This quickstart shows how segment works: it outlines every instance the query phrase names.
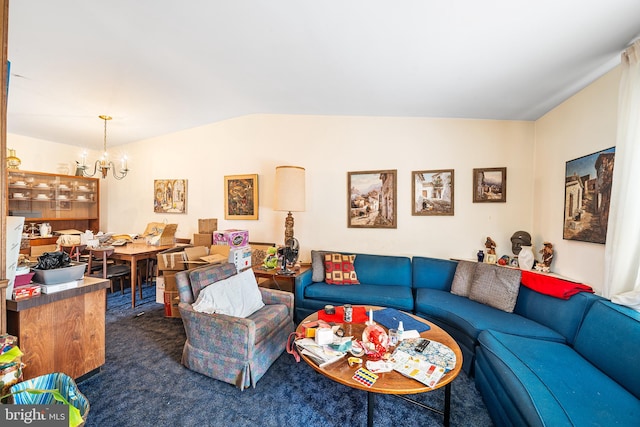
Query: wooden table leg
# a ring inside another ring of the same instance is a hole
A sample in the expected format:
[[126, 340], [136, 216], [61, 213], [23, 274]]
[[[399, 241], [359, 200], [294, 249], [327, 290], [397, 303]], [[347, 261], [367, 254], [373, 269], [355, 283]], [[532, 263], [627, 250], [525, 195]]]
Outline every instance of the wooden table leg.
[[132, 304], [132, 308], [135, 308], [135, 296], [137, 277], [137, 259], [136, 255], [131, 255], [130, 263], [131, 267], [131, 282]]
[[368, 399], [367, 406], [367, 427], [373, 427], [374, 412], [375, 404], [375, 393], [371, 392], [367, 392], [367, 401]]

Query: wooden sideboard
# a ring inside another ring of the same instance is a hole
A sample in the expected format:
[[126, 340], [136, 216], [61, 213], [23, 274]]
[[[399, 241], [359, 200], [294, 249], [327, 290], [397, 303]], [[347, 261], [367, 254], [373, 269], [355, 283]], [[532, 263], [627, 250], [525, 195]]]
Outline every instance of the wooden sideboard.
[[19, 301], [7, 300], [7, 332], [18, 337], [18, 345], [24, 354], [22, 360], [26, 365], [23, 370], [24, 380], [54, 372], [62, 372], [76, 379], [100, 368], [105, 362], [106, 288], [110, 286], [108, 280], [85, 277], [83, 284], [76, 288]]

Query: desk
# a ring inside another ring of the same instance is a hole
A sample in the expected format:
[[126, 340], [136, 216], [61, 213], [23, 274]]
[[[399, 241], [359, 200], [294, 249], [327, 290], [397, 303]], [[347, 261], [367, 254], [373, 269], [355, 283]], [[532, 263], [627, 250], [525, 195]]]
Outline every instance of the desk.
[[22, 360], [26, 365], [23, 370], [24, 380], [53, 372], [63, 372], [76, 379], [98, 370], [105, 362], [106, 289], [110, 281], [99, 278], [85, 277], [83, 282], [75, 288], [18, 301], [7, 300], [7, 332], [18, 337], [19, 346], [24, 354]]
[[135, 308], [135, 300], [137, 276], [137, 263], [139, 260], [150, 259], [154, 259], [159, 252], [174, 247], [174, 245], [155, 246], [146, 244], [128, 243], [126, 245], [117, 247], [111, 257], [113, 259], [129, 262], [131, 267], [131, 280], [132, 302], [132, 308]]
[[[254, 274], [256, 278], [263, 278], [270, 279], [278, 290], [283, 290], [295, 293], [295, 279], [303, 273], [312, 267], [309, 265], [303, 265], [299, 270], [290, 275], [277, 274], [278, 269], [274, 269], [268, 270], [261, 266], [257, 266], [253, 267]], [[263, 287], [263, 282], [259, 284]]]

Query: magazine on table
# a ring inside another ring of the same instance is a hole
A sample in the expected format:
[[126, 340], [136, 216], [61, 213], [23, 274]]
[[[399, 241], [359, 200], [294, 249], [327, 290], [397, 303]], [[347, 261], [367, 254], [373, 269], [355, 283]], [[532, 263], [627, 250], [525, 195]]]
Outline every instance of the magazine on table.
[[449, 348], [441, 343], [422, 338], [405, 339], [397, 347], [392, 356], [393, 369], [406, 376], [414, 379], [432, 388], [436, 386], [439, 381], [447, 372], [455, 367], [456, 359], [455, 353]]
[[346, 352], [336, 350], [327, 345], [320, 345], [310, 338], [304, 338], [295, 341], [296, 345], [301, 353], [307, 356], [320, 367], [323, 367], [343, 358], [346, 354]]

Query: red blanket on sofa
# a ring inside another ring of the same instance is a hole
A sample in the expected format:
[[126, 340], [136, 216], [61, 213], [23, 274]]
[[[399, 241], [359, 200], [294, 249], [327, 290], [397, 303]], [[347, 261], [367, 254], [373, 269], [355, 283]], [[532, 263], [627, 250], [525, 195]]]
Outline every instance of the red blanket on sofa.
[[563, 299], [568, 299], [572, 296], [580, 292], [587, 292], [594, 293], [593, 289], [590, 286], [538, 273], [523, 270], [522, 272], [521, 283], [529, 288], [534, 290], [540, 293]]

